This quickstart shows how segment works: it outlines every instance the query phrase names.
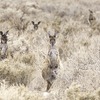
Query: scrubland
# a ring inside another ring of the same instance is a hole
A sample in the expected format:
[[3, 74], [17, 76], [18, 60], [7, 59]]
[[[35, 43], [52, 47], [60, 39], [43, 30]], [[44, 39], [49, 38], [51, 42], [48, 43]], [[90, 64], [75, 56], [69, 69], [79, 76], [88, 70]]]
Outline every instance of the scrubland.
[[[0, 61], [0, 100], [100, 100], [100, 1], [98, 0], [0, 0], [0, 30], [5, 32], [9, 29], [8, 40], [8, 49], [7, 53], [8, 55], [6, 59]], [[46, 81], [42, 77], [42, 69], [47, 66], [48, 62], [48, 57], [49, 43], [48, 30], [52, 33], [57, 32], [56, 46], [59, 52], [60, 61], [59, 72], [57, 78], [54, 82], [49, 92], [45, 92], [46, 88]], [[89, 9], [93, 10], [96, 18], [96, 22], [91, 26], [88, 21], [89, 13]], [[41, 21], [40, 26], [39, 24], [38, 30], [34, 30], [33, 26], [31, 22], [32, 21], [36, 22]]]

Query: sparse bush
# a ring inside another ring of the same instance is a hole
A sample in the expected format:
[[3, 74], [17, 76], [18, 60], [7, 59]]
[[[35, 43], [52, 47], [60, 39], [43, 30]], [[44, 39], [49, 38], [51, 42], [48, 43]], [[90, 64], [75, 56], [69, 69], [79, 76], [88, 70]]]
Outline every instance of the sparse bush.
[[13, 86], [8, 86], [4, 81], [2, 84], [1, 82], [0, 89], [0, 100], [44, 100], [45, 99], [41, 93], [41, 95], [38, 93], [34, 91], [34, 92], [29, 91], [29, 89], [23, 85], [17, 86], [11, 85]]
[[77, 100], [79, 96], [80, 90], [80, 86], [79, 86], [75, 83], [73, 83], [70, 87], [68, 91], [66, 91], [67, 93], [67, 95], [69, 99], [70, 100], [76, 99]]
[[36, 60], [35, 59], [34, 55], [30, 54], [23, 54], [22, 57], [23, 58], [19, 60], [26, 64], [28, 64], [32, 66]]
[[9, 61], [4, 61], [6, 62], [1, 62], [0, 65], [0, 80], [5, 80], [9, 82], [9, 84], [22, 84], [26, 85], [30, 82], [28, 81], [31, 80], [31, 76], [34, 70], [34, 68], [29, 66], [23, 65], [16, 63], [10, 62], [9, 64]]
[[[89, 25], [88, 20], [88, 9], [92, 9], [99, 12], [99, 0], [62, 0], [64, 1], [58, 0], [27, 0], [0, 0], [0, 30], [5, 32], [5, 30], [9, 29], [8, 40], [8, 54], [7, 59], [0, 61], [0, 81], [4, 80], [8, 82], [8, 85], [1, 85], [0, 90], [0, 99], [3, 100], [61, 100], [100, 100], [100, 90], [98, 89], [100, 86], [100, 33], [99, 35], [100, 28], [100, 24], [99, 22], [100, 18], [98, 14], [97, 22], [92, 26]], [[48, 58], [49, 42], [48, 31], [53, 32], [57, 32], [57, 40], [55, 45], [59, 51], [60, 59], [59, 69], [57, 79], [52, 86], [50, 93], [45, 93], [42, 91], [46, 86], [45, 82], [41, 75], [41, 70], [47, 65], [48, 61], [44, 61]], [[33, 30], [33, 26], [31, 21], [37, 22], [42, 21], [38, 29], [39, 30]], [[34, 91], [32, 92], [27, 89], [30, 85], [30, 89]], [[75, 81], [77, 84], [71, 84]], [[82, 86], [80, 88], [78, 84]]]
[[51, 13], [53, 11], [54, 12], [55, 11], [55, 7], [51, 5], [46, 5], [48, 4], [44, 5], [40, 8], [45, 12], [47, 12]]

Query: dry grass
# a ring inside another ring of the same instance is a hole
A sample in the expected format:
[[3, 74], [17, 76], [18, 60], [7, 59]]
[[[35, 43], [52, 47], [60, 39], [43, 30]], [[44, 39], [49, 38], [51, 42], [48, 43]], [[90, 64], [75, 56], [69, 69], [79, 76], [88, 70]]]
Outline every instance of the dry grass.
[[[100, 98], [100, 59], [100, 26], [100, 4], [99, 0], [63, 0], [63, 2], [60, 0], [27, 0], [0, 0], [0, 30], [3, 31], [9, 30], [8, 39], [8, 56], [6, 60], [0, 61], [0, 80], [1, 84], [0, 89], [0, 100], [99, 100]], [[49, 46], [49, 42], [48, 31], [54, 32], [54, 29], [58, 33], [57, 38], [56, 46], [59, 52], [60, 58], [60, 64], [59, 73], [54, 83], [51, 88], [49, 93], [44, 92], [46, 88], [46, 83], [43, 79], [41, 73], [42, 69], [47, 65], [47, 59]], [[92, 25], [89, 24], [88, 19], [89, 13], [89, 9], [93, 10], [96, 17], [96, 22]], [[34, 30], [33, 26], [31, 22], [32, 21], [36, 22], [41, 21], [38, 30]]]

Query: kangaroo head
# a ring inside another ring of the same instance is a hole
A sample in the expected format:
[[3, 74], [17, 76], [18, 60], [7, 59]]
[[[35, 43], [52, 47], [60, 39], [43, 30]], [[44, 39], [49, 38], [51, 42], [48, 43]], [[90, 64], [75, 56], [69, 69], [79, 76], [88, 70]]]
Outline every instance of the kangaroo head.
[[0, 32], [1, 36], [1, 43], [7, 43], [8, 39], [7, 40], [7, 35], [9, 31], [6, 31], [4, 34], [1, 30]]
[[41, 22], [40, 20], [38, 23], [35, 23], [33, 20], [32, 23], [34, 27], [35, 30], [37, 30], [39, 25]]
[[50, 32], [48, 33], [49, 35], [50, 44], [53, 46], [56, 42], [56, 33], [53, 34], [55, 35], [51, 35]]

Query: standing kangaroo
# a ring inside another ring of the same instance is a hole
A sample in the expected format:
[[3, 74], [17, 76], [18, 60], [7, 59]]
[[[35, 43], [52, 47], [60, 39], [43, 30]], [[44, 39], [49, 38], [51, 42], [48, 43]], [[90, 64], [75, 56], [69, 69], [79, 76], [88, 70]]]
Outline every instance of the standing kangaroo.
[[47, 87], [46, 91], [48, 91], [52, 85], [55, 79], [56, 79], [58, 66], [59, 64], [58, 53], [55, 46], [56, 40], [56, 32], [54, 35], [50, 35], [50, 34], [49, 32], [50, 45], [51, 43], [50, 48], [48, 54], [49, 58], [48, 56], [49, 60], [49, 65], [45, 68], [42, 70], [42, 77], [45, 78], [43, 79], [47, 81]]
[[89, 10], [89, 23], [92, 24], [93, 24], [93, 23], [96, 19], [92, 10]]
[[51, 43], [48, 54], [50, 63], [51, 68], [52, 67], [58, 67], [59, 59], [59, 55], [58, 50], [57, 50], [55, 45], [56, 41], [56, 32], [54, 35], [50, 35], [50, 34], [49, 32], [50, 45]]
[[43, 69], [42, 72], [42, 77], [45, 78], [43, 79], [47, 81], [47, 87], [46, 91], [48, 91], [51, 87], [53, 83], [53, 82], [56, 78], [57, 73], [57, 69], [55, 69], [57, 68], [53, 69], [49, 67], [47, 67]]
[[1, 31], [0, 30], [1, 40], [0, 48], [1, 52], [1, 59], [2, 59], [6, 58], [7, 54], [8, 45], [7, 44], [8, 38], [7, 40], [7, 35], [9, 31], [8, 31], [4, 33]]
[[34, 29], [37, 30], [39, 25], [41, 22], [40, 20], [36, 25], [34, 21], [32, 21], [33, 26], [34, 24]]

